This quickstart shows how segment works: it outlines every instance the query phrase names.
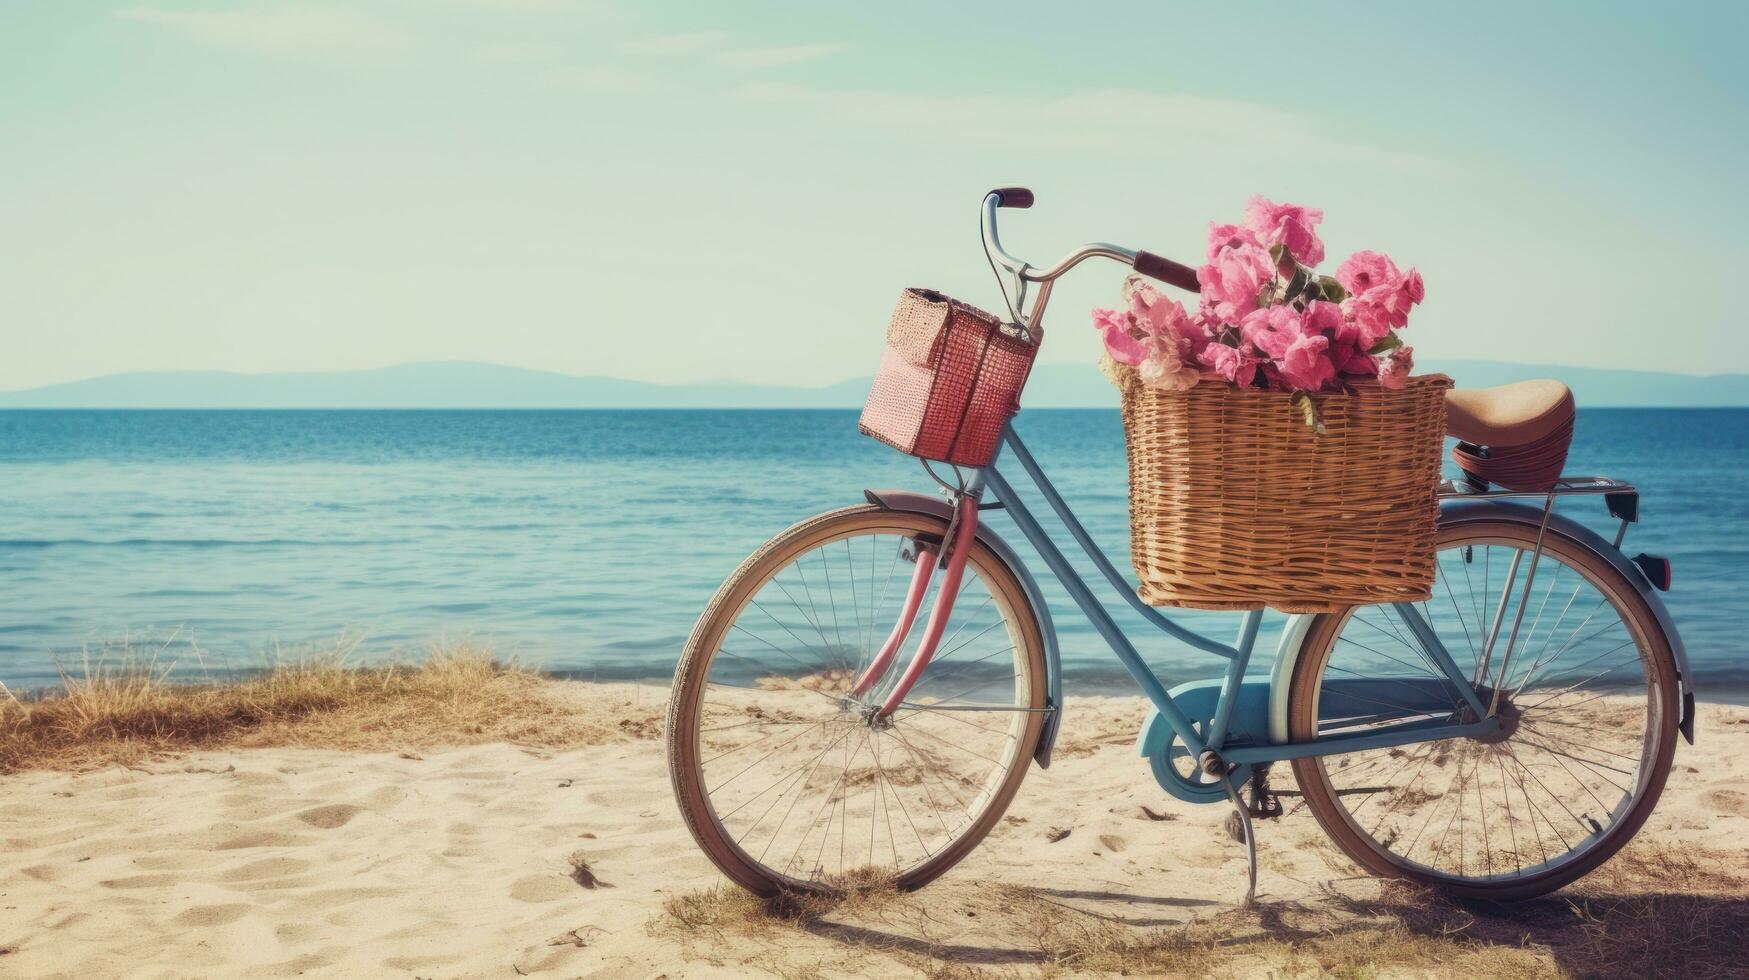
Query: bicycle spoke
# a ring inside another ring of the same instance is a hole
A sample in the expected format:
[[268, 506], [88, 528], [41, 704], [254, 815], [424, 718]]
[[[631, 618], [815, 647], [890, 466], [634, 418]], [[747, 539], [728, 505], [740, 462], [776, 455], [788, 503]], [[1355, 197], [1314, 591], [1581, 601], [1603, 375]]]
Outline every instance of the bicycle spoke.
[[[908, 535], [883, 532], [826, 537], [773, 565], [742, 593], [748, 597], [718, 628], [722, 640], [710, 655], [693, 726], [698, 790], [709, 801], [706, 816], [746, 861], [772, 879], [831, 884], [864, 860], [900, 875], [946, 856], [950, 844], [980, 825], [1001, 786], [1012, 781], [1024, 733], [1040, 725], [1030, 701], [1043, 678], [1031, 674], [1039, 651], [1022, 646], [1010, 598], [1017, 590], [986, 581], [987, 567], [970, 563], [955, 592], [937, 653], [898, 714], [877, 720], [878, 692], [894, 687], [903, 670], [888, 670], [874, 690], [854, 697], [850, 690], [894, 625], [898, 603], [892, 596]], [[942, 594], [933, 587], [923, 600], [934, 616]]]
[[[1443, 739], [1316, 760], [1327, 788], [1324, 795], [1354, 830], [1407, 869], [1457, 882], [1511, 882], [1565, 866], [1594, 849], [1631, 809], [1649, 761], [1653, 678], [1629, 620], [1585, 568], [1568, 562], [1557, 549], [1539, 556], [1539, 589], [1526, 589], [1520, 562], [1530, 556], [1533, 542], [1482, 541], [1442, 547], [1435, 568], [1437, 605], [1416, 605], [1432, 639], [1450, 650], [1470, 649], [1473, 668], [1500, 702], [1499, 730], [1488, 737]], [[1317, 735], [1366, 729], [1413, 715], [1442, 715], [1431, 706], [1460, 692], [1427, 656], [1425, 646], [1367, 610], [1355, 609], [1335, 626], [1323, 664], [1323, 716], [1315, 720]], [[1524, 623], [1509, 670], [1502, 667], [1507, 623]], [[1500, 575], [1494, 575], [1495, 550], [1501, 551]], [[1451, 717], [1460, 717], [1465, 707], [1453, 701]]]

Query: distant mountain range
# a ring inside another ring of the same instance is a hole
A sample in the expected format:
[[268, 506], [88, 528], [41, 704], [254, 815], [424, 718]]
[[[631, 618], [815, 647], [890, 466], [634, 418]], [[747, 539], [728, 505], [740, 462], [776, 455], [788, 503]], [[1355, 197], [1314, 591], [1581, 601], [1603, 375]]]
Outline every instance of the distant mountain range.
[[[468, 362], [434, 362], [355, 371], [249, 374], [215, 371], [126, 373], [0, 394], [0, 408], [262, 409], [267, 408], [852, 408], [861, 406], [871, 383], [866, 376], [819, 388], [767, 386], [728, 382], [669, 385]], [[1453, 359], [1425, 367], [1452, 375], [1462, 387], [1488, 386], [1537, 377], [1555, 377], [1570, 384], [1581, 406], [1749, 407], [1749, 374], [1692, 375]], [[1030, 407], [1114, 407], [1116, 393], [1092, 365], [1042, 364], [1035, 369], [1024, 399]]]

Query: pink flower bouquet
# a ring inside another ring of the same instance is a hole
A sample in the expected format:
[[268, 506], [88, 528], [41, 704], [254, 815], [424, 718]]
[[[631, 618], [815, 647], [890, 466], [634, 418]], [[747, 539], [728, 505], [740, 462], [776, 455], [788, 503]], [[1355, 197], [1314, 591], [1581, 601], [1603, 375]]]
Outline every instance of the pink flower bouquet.
[[1183, 392], [1203, 380], [1223, 380], [1235, 385], [1293, 392], [1310, 425], [1321, 428], [1314, 393], [1350, 391], [1354, 381], [1375, 380], [1386, 388], [1402, 388], [1412, 368], [1412, 348], [1403, 345], [1396, 332], [1406, 327], [1410, 310], [1424, 299], [1423, 279], [1413, 267], [1403, 272], [1390, 258], [1372, 251], [1357, 252], [1337, 267], [1334, 277], [1318, 275], [1313, 268], [1324, 259], [1324, 247], [1315, 230], [1324, 215], [1320, 209], [1272, 202], [1260, 196], [1251, 199], [1242, 226], [1211, 223], [1205, 263], [1197, 272], [1201, 302], [1194, 315], [1137, 276], [1125, 281], [1123, 310], [1094, 309], [1092, 322], [1102, 335], [1107, 353], [1101, 364], [1115, 381], [1132, 371], [1145, 386]]

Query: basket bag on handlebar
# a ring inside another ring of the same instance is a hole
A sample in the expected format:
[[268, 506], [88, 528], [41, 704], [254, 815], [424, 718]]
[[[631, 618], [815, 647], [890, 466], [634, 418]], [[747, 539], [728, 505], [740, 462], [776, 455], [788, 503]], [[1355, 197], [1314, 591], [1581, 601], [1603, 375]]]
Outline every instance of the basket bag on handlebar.
[[1354, 393], [1317, 395], [1326, 430], [1318, 436], [1286, 392], [1236, 387], [1210, 377], [1183, 392], [1146, 388], [1131, 371], [1122, 386], [1122, 412], [1130, 469], [1131, 548], [1141, 598], [1154, 605], [1215, 609], [1253, 609], [1268, 606], [1287, 612], [1325, 612], [1350, 604], [1417, 601], [1429, 598], [1434, 576], [1438, 510], [1436, 498], [1445, 418], [1444, 395], [1453, 382], [1443, 375], [1417, 376], [1395, 391], [1370, 382], [1356, 386]]
[[1037, 343], [996, 317], [931, 290], [911, 288], [903, 291], [888, 328], [885, 352], [860, 420], [861, 432], [915, 457], [975, 467], [987, 465], [995, 452], [1004, 425], [1018, 408], [1018, 399], [1037, 350]]

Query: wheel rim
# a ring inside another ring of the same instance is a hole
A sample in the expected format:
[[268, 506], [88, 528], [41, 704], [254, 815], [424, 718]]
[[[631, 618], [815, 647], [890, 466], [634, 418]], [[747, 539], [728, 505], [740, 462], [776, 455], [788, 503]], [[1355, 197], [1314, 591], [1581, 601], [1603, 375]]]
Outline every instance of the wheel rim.
[[877, 526], [844, 530], [804, 544], [743, 588], [743, 596], [704, 640], [703, 680], [690, 726], [697, 783], [713, 833], [739, 860], [776, 887], [798, 889], [832, 888], [862, 876], [904, 879], [945, 858], [965, 837], [982, 835], [1014, 772], [1042, 704], [1028, 629], [1016, 615], [1017, 598], [976, 552], [968, 562], [955, 607], [931, 665], [897, 711], [883, 720], [874, 712], [910, 659], [935, 598], [935, 581], [900, 653], [879, 684], [858, 698], [851, 689], [896, 621], [917, 559], [915, 527]]
[[[1391, 868], [1444, 884], [1505, 887], [1560, 873], [1595, 853], [1610, 851], [1652, 785], [1664, 726], [1661, 681], [1647, 637], [1617, 579], [1589, 568], [1568, 545], [1550, 538], [1527, 596], [1523, 590], [1533, 544], [1509, 534], [1456, 537], [1441, 545], [1432, 599], [1416, 605], [1465, 675], [1484, 679], [1477, 689], [1484, 707], [1498, 701], [1503, 731], [1485, 740], [1457, 739], [1313, 759], [1309, 768], [1351, 836]], [[1425, 709], [1435, 686], [1450, 700], [1443, 717], [1467, 721], [1474, 713], [1432, 664], [1406, 627], [1385, 607], [1355, 607], [1337, 615], [1311, 710], [1321, 735], [1360, 728], [1338, 707], [1358, 676], [1377, 678], [1369, 696]], [[1504, 653], [1521, 603], [1525, 612], [1509, 666]], [[1402, 716], [1401, 705], [1382, 705], [1378, 710]], [[1501, 623], [1491, 655], [1486, 638]], [[1516, 576], [1508, 576], [1514, 554], [1521, 556]]]

